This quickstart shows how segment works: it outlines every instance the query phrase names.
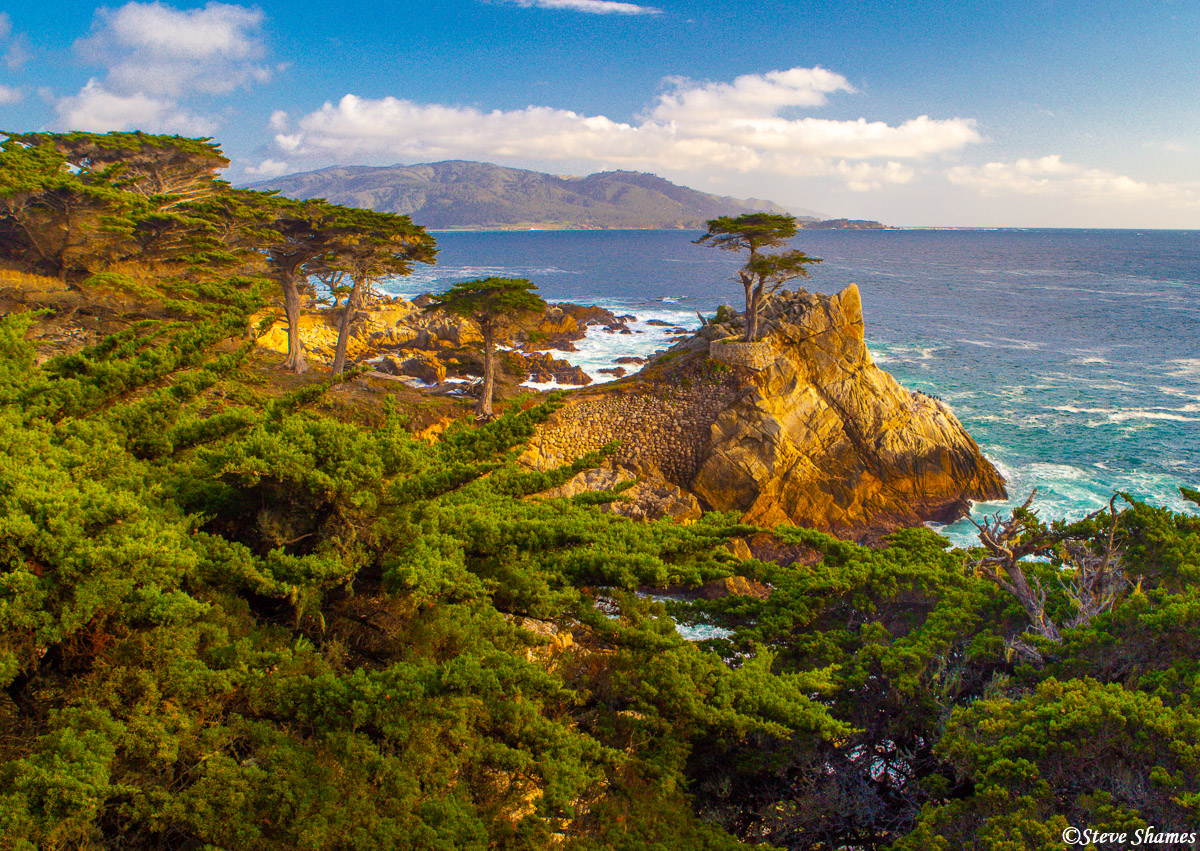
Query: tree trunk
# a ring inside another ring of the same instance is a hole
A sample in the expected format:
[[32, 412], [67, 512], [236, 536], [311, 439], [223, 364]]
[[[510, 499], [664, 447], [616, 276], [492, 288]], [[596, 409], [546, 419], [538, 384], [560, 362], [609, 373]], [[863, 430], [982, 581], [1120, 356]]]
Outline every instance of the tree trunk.
[[492, 400], [494, 388], [494, 330], [490, 323], [481, 325], [484, 338], [484, 373], [482, 391], [476, 410], [478, 416], [490, 418], [493, 414], [493, 407]]
[[303, 342], [300, 336], [300, 326], [301, 306], [300, 297], [295, 280], [294, 274], [284, 274], [283, 283], [285, 313], [288, 326], [288, 352], [286, 367], [297, 374], [301, 374], [307, 370], [307, 364], [304, 357]]
[[332, 369], [333, 375], [340, 375], [344, 371], [349, 334], [353, 320], [354, 315], [358, 308], [360, 291], [362, 282], [361, 278], [355, 278], [353, 283], [351, 292], [346, 300], [346, 306], [342, 316]]
[[748, 284], [748, 304], [746, 322], [746, 329], [745, 342], [757, 342], [759, 334], [760, 317], [763, 301], [763, 282], [759, 281], [757, 285], [751, 290]]
[[747, 274], [743, 272], [741, 278], [744, 287], [746, 307], [744, 341], [749, 342], [754, 342], [754, 336], [757, 332], [756, 314], [757, 315], [752, 285], [752, 280]]
[[1032, 588], [1025, 575], [1017, 563], [1004, 566], [1014, 594], [1025, 610], [1036, 632], [1055, 643], [1060, 643], [1062, 639], [1061, 633], [1055, 623], [1050, 619], [1045, 610], [1046, 596], [1039, 583], [1037, 591]]

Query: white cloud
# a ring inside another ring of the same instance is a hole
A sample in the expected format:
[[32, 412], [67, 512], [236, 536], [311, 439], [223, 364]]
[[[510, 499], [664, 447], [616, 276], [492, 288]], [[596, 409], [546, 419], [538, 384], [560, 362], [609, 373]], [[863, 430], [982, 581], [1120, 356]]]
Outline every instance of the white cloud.
[[56, 106], [61, 121], [67, 128], [94, 132], [139, 129], [151, 132], [176, 133], [187, 135], [208, 135], [214, 131], [216, 125], [210, 120], [186, 113], [171, 99], [154, 97], [145, 93], [119, 94], [109, 91], [93, 78], [77, 95], [59, 100]]
[[[693, 83], [676, 79], [648, 113], [636, 123], [619, 122], [602, 115], [588, 116], [567, 110], [536, 106], [519, 110], [486, 112], [468, 107], [416, 103], [392, 97], [366, 100], [350, 94], [299, 119], [297, 132], [276, 135], [278, 148], [292, 156], [337, 158], [386, 156], [398, 159], [476, 158], [581, 162], [649, 169], [759, 171], [796, 176], [833, 175], [860, 189], [912, 180], [913, 169], [898, 162], [958, 150], [981, 139], [971, 119], [938, 120], [922, 116], [894, 126], [881, 122], [782, 117], [783, 110], [824, 105], [830, 93], [854, 91], [845, 77], [821, 68], [797, 68], [737, 78], [731, 83]], [[887, 162], [855, 165], [846, 160]]]
[[18, 89], [8, 86], [0, 84], [0, 105], [9, 105], [17, 103], [22, 100], [22, 94]]
[[60, 99], [56, 105], [61, 123], [73, 129], [101, 132], [114, 129], [143, 129], [148, 131], [205, 134], [214, 132], [216, 121], [189, 113], [180, 103], [196, 96], [219, 95], [271, 79], [271, 70], [257, 62], [266, 54], [261, 32], [264, 15], [261, 10], [211, 1], [200, 8], [180, 10], [155, 2], [129, 2], [113, 10], [102, 6], [95, 14], [90, 35], [76, 42], [76, 51], [85, 59], [106, 69], [102, 77], [92, 79], [77, 95]]
[[179, 10], [161, 4], [130, 2], [116, 9], [99, 8], [90, 35], [76, 43], [76, 48], [85, 59], [107, 67], [106, 87], [117, 92], [177, 96], [192, 92], [224, 94], [254, 82], [264, 82], [270, 78], [270, 70], [255, 63], [265, 52], [259, 31], [264, 18], [261, 10], [213, 2], [199, 9]]
[[1160, 141], [1146, 141], [1142, 147], [1153, 150], [1160, 150], [1169, 153], [1186, 153], [1190, 150], [1189, 146], [1185, 143], [1176, 139], [1168, 139]]
[[912, 181], [916, 173], [914, 169], [906, 165], [893, 161], [880, 165], [863, 162], [850, 163], [843, 161], [834, 166], [834, 175], [844, 180], [851, 191], [862, 192], [880, 189], [886, 184], [905, 184]]
[[279, 176], [286, 174], [291, 170], [287, 163], [268, 158], [264, 160], [257, 166], [250, 166], [245, 169], [245, 174], [267, 178]]
[[276, 110], [272, 112], [269, 121], [270, 129], [282, 132], [288, 127], [290, 122], [288, 113], [283, 110]]
[[10, 71], [20, 71], [32, 55], [28, 38], [23, 32], [14, 34], [12, 20], [8, 13], [0, 11], [0, 42], [9, 41], [7, 48], [4, 52], [4, 63]]
[[710, 83], [699, 85], [682, 78], [673, 78], [667, 81], [674, 86], [672, 91], [661, 96], [651, 115], [659, 121], [683, 121], [696, 124], [739, 118], [753, 118], [776, 114], [784, 107], [812, 107], [825, 105], [828, 94], [839, 91], [856, 91], [843, 76], [819, 67], [767, 72], [763, 75], [745, 75], [737, 77], [732, 83]]
[[1092, 168], [1064, 161], [1060, 155], [1054, 154], [1035, 159], [1019, 159], [1013, 163], [990, 162], [982, 166], [958, 166], [948, 170], [947, 177], [955, 184], [972, 187], [990, 195], [1013, 194], [1054, 196], [1094, 200], [1163, 201], [1194, 205], [1200, 204], [1200, 182], [1156, 183], [1141, 181], [1103, 169]]
[[27, 36], [22, 33], [14, 37], [4, 55], [4, 63], [10, 71], [20, 71], [33, 55]]
[[502, 0], [511, 4], [527, 8], [541, 8], [574, 11], [593, 14], [622, 14], [626, 15], [649, 14], [660, 14], [660, 10], [651, 7], [613, 0]]

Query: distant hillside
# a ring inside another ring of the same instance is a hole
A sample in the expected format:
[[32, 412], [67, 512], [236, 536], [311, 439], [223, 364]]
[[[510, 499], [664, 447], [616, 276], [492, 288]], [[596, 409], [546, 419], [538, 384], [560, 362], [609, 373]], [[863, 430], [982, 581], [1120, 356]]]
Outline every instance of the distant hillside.
[[[323, 197], [334, 203], [408, 215], [417, 223], [432, 229], [473, 228], [699, 228], [707, 219], [756, 211], [779, 213], [790, 212], [768, 200], [724, 198], [680, 186], [653, 175], [626, 171], [604, 172], [582, 177], [564, 177], [476, 162], [451, 161], [409, 166], [372, 167], [364, 166], [334, 167], [277, 178], [253, 185], [258, 190], [277, 190], [284, 196], [300, 199]], [[804, 222], [823, 218], [808, 211], [792, 210]]]

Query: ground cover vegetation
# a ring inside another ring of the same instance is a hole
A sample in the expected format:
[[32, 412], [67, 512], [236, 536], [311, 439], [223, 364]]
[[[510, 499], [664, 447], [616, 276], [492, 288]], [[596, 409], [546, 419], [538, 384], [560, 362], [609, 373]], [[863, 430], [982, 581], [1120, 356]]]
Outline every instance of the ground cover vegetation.
[[[0, 830], [10, 848], [439, 849], [1060, 848], [1063, 828], [1189, 830], [1200, 806], [1200, 520], [1118, 497], [1100, 514], [1073, 524], [1039, 522], [1031, 507], [980, 524], [987, 545], [966, 554], [925, 528], [902, 531], [873, 549], [794, 527], [763, 532], [714, 513], [691, 525], [637, 523], [599, 508], [619, 492], [547, 500], [537, 495], [602, 459], [599, 453], [552, 472], [526, 471], [513, 458], [557, 400], [512, 406], [486, 423], [467, 415], [433, 444], [409, 435], [410, 410], [393, 402], [338, 417], [321, 404], [354, 381], [358, 370], [302, 383], [281, 363], [264, 369], [248, 318], [283, 300], [269, 219], [248, 212], [273, 203], [150, 162], [156, 153], [220, 165], [212, 143], [131, 135], [71, 137], [9, 137], [0, 160], [0, 240], [15, 286], [56, 275], [78, 297], [118, 288], [137, 296], [143, 315], [89, 346], [42, 360], [37, 329], [63, 308], [48, 298], [0, 317]], [[771, 594], [706, 600], [640, 595], [638, 589], [682, 589], [739, 574], [771, 588]], [[115, 147], [169, 181], [145, 199], [124, 160], [72, 154]], [[729, 636], [697, 644], [681, 640], [674, 622], [723, 625]], [[753, 540], [764, 560], [734, 557], [732, 539]]]

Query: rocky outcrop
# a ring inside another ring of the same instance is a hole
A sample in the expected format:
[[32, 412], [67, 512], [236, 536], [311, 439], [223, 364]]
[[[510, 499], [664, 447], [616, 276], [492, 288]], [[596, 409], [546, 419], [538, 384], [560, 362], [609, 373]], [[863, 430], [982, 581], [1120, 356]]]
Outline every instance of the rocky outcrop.
[[585, 492], [616, 492], [617, 498], [601, 507], [602, 511], [619, 514], [637, 520], [651, 521], [666, 518], [685, 524], [693, 522], [702, 516], [701, 506], [695, 496], [655, 474], [641, 475], [627, 468], [609, 463], [580, 473], [562, 485], [540, 495], [547, 498], [570, 497]]
[[746, 521], [766, 525], [789, 522], [862, 540], [928, 520], [948, 521], [964, 515], [971, 500], [1003, 498], [1004, 482], [944, 402], [906, 389], [873, 363], [865, 343], [861, 303], [857, 287], [851, 286], [836, 296], [783, 292], [769, 303], [763, 318], [764, 339], [751, 345], [739, 341], [737, 323], [711, 324], [650, 363], [642, 373], [571, 399], [537, 434], [524, 458], [534, 466], [549, 467], [613, 440], [622, 442], [616, 460], [638, 470], [652, 470], [699, 497], [710, 509], [742, 511]]
[[769, 525], [785, 521], [854, 536], [917, 524], [926, 520], [948, 521], [964, 515], [970, 500], [1004, 497], [1004, 482], [944, 402], [906, 389], [874, 364], [866, 347], [860, 295], [853, 285], [833, 297], [802, 293], [776, 300], [766, 317], [769, 362], [747, 371], [747, 391], [719, 415], [711, 430], [709, 452], [689, 486], [712, 507], [743, 510], [747, 521]]
[[[430, 385], [441, 383], [448, 377], [482, 376], [482, 337], [473, 322], [441, 312], [424, 312], [430, 298], [422, 296], [414, 300], [379, 298], [356, 314], [347, 348], [349, 362], [370, 361], [386, 374], [412, 377]], [[583, 338], [589, 325], [621, 322], [613, 313], [599, 307], [562, 304], [551, 305], [533, 326], [503, 343], [514, 346], [499, 357], [498, 392], [502, 395], [525, 381], [582, 386], [593, 381], [581, 368], [541, 350], [548, 348], [574, 351], [574, 342]], [[308, 309], [300, 316], [300, 334], [310, 361], [332, 362], [342, 313], [338, 309]], [[280, 318], [258, 340], [259, 345], [286, 354], [288, 342], [286, 322]]]

